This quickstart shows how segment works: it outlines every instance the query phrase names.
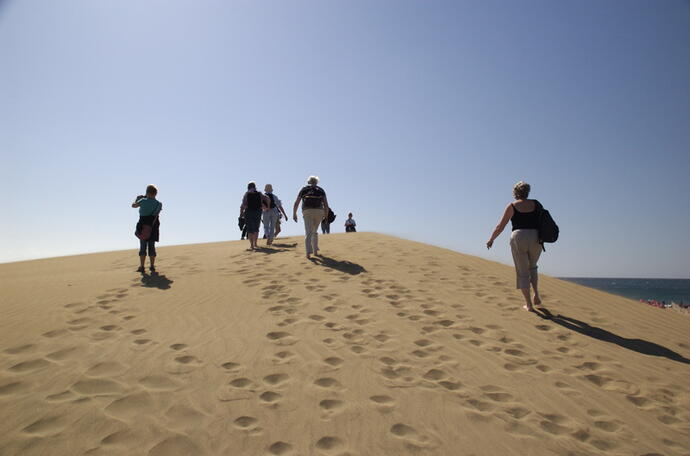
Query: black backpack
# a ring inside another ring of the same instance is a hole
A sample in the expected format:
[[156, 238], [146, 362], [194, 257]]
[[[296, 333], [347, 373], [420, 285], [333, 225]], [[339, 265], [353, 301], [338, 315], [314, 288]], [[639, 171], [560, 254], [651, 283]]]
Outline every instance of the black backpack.
[[323, 207], [323, 199], [326, 193], [320, 187], [316, 186], [305, 186], [300, 193], [303, 203], [303, 208], [319, 208]]
[[559, 236], [559, 228], [551, 216], [548, 210], [546, 210], [537, 200], [537, 205], [539, 213], [538, 216], [538, 230], [540, 243], [546, 243], [553, 243], [557, 241]]
[[336, 214], [329, 208], [329, 212], [328, 217], [327, 219], [329, 224], [333, 223], [336, 218]]

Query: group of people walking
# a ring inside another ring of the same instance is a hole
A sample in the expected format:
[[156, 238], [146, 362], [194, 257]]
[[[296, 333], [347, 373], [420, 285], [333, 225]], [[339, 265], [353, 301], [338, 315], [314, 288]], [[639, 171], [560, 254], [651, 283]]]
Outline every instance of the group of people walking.
[[[486, 244], [487, 249], [491, 248], [495, 240], [503, 231], [510, 220], [512, 227], [510, 245], [516, 271], [516, 287], [521, 291], [525, 301], [524, 310], [534, 311], [534, 306], [541, 304], [538, 286], [537, 262], [543, 249], [542, 239], [540, 239], [540, 219], [544, 211], [539, 201], [528, 199], [531, 188], [526, 182], [520, 181], [513, 188], [514, 200], [507, 205], [501, 218]], [[280, 199], [273, 192], [272, 186], [268, 183], [264, 188], [264, 193], [257, 191], [255, 182], [250, 182], [242, 199], [239, 216], [244, 219], [251, 250], [256, 250], [261, 220], [263, 220], [267, 244], [271, 245], [280, 230], [279, 225], [281, 216], [288, 220]], [[299, 192], [293, 206], [293, 221], [298, 222], [298, 210], [301, 206], [305, 230], [306, 258], [319, 254], [318, 229], [324, 220], [329, 220], [330, 210], [326, 193], [318, 184], [320, 180], [315, 176], [310, 176], [306, 185]], [[159, 238], [159, 215], [163, 206], [156, 198], [158, 190], [155, 186], [149, 185], [146, 190], [146, 195], [139, 195], [132, 204], [132, 208], [138, 208], [140, 217], [135, 233], [140, 240], [140, 263], [139, 272], [144, 272], [145, 260], [147, 253], [150, 259], [150, 271], [155, 272], [155, 260], [156, 256], [155, 243]], [[345, 223], [346, 232], [356, 232], [356, 224], [350, 212]]]
[[287, 221], [287, 215], [282, 205], [281, 201], [273, 192], [273, 188], [271, 184], [266, 184], [264, 188], [264, 193], [259, 192], [256, 188], [255, 182], [250, 182], [247, 187], [247, 192], [244, 194], [240, 208], [240, 220], [243, 221], [243, 239], [245, 231], [250, 244], [250, 249], [253, 250], [257, 248], [258, 235], [260, 230], [260, 225], [263, 220], [265, 237], [267, 240], [267, 245], [272, 245], [274, 239], [280, 231], [280, 220], [283, 215]]

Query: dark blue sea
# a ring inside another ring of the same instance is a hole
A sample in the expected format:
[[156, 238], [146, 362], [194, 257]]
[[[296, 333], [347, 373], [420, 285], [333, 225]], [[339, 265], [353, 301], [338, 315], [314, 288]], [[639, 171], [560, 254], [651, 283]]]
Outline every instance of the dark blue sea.
[[562, 277], [561, 279], [569, 281], [585, 286], [636, 300], [641, 299], [690, 304], [690, 279], [643, 279], [621, 278], [584, 278]]

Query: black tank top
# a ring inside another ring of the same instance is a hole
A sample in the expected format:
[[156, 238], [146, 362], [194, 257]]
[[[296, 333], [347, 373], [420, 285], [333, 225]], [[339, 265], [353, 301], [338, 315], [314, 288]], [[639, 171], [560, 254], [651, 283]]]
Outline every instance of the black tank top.
[[511, 218], [512, 227], [512, 231], [519, 229], [538, 229], [538, 204], [536, 200], [534, 200], [535, 205], [535, 209], [530, 212], [519, 212], [513, 203], [514, 214]]
[[254, 210], [260, 210], [262, 203], [261, 193], [256, 191], [247, 192], [247, 208]]

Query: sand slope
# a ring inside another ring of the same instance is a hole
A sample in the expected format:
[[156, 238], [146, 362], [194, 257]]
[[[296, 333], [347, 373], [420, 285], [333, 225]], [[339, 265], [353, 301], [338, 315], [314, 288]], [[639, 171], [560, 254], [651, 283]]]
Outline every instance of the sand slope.
[[314, 265], [303, 257], [302, 239], [281, 239], [273, 252], [246, 252], [246, 243], [235, 242], [160, 248], [159, 276], [142, 279], [136, 272], [136, 250], [0, 265], [0, 454], [5, 455], [470, 455], [690, 455], [690, 318], [551, 278], [541, 280], [546, 307], [556, 318], [549, 320], [521, 311], [512, 268], [466, 255], [381, 235], [359, 233], [322, 237], [324, 259]]

